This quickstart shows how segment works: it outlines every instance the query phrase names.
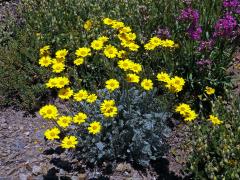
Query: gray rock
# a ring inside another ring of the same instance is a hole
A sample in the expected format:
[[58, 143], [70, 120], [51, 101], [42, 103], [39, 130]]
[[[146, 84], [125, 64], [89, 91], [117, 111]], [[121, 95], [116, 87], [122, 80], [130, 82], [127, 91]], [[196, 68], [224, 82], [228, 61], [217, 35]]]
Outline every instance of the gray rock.
[[39, 166], [34, 165], [32, 168], [32, 172], [34, 175], [38, 175], [41, 174], [42, 170], [43, 169]]

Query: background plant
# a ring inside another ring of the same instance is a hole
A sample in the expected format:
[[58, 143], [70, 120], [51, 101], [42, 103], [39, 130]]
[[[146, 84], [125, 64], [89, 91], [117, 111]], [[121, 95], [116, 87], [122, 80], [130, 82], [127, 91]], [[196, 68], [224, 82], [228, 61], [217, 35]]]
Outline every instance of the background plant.
[[[136, 0], [127, 2], [111, 0], [91, 1], [78, 0], [62, 1], [54, 0], [50, 2], [45, 0], [41, 1], [36, 1], [24, 0], [20, 7], [20, 13], [23, 19], [23, 23], [19, 26], [11, 25], [12, 32], [11, 34], [12, 40], [7, 43], [1, 44], [1, 71], [1, 79], [4, 79], [1, 89], [2, 100], [1, 104], [16, 104], [32, 110], [35, 106], [29, 106], [36, 103], [38, 98], [44, 99], [45, 94], [40, 86], [43, 80], [42, 76], [35, 75], [42, 71], [36, 66], [38, 59], [36, 49], [48, 44], [52, 46], [54, 51], [61, 48], [73, 49], [80, 45], [89, 44], [86, 38], [90, 41], [96, 38], [96, 35], [110, 32], [107, 28], [103, 31], [100, 22], [101, 18], [106, 17], [120, 20], [124, 19], [124, 23], [131, 26], [138, 35], [137, 44], [145, 43], [155, 34], [162, 38], [168, 36], [180, 45], [173, 53], [168, 50], [160, 49], [153, 52], [145, 53], [140, 53], [135, 57], [142, 61], [148, 70], [155, 74], [160, 70], [165, 70], [182, 76], [188, 79], [188, 86], [185, 87], [194, 95], [210, 83], [220, 91], [229, 81], [224, 70], [230, 61], [232, 53], [235, 49], [234, 38], [227, 38], [218, 37], [212, 50], [206, 50], [199, 52], [198, 49], [202, 41], [210, 41], [214, 33], [214, 26], [219, 18], [226, 12], [230, 10], [229, 8], [222, 9], [222, 1], [218, 0], [212, 1], [195, 1], [191, 5], [179, 0], [169, 2], [163, 0], [159, 1], [153, 0]], [[178, 20], [181, 10], [189, 6], [194, 9], [199, 11], [200, 16], [198, 22], [202, 29], [201, 37], [201, 41], [192, 40], [187, 31], [191, 23]], [[77, 76], [84, 77], [83, 84], [92, 88], [90, 84], [86, 84], [87, 79], [91, 80], [93, 86], [97, 86], [102, 74], [104, 76], [103, 68], [97, 64], [91, 64], [87, 71], [78, 72]], [[83, 24], [90, 19], [93, 21], [93, 28], [88, 32], [83, 28]], [[13, 80], [8, 79], [10, 72], [18, 72], [18, 75], [12, 74]], [[45, 76], [49, 76], [49, 72], [44, 72]], [[211, 69], [209, 69], [208, 62], [211, 62]], [[19, 71], [19, 64], [24, 68]], [[235, 13], [235, 18], [240, 17]], [[10, 56], [13, 61], [8, 61]], [[22, 80], [18, 80], [20, 76]]]
[[218, 126], [213, 126], [209, 120], [204, 120], [200, 123], [195, 124], [193, 128], [193, 138], [191, 138], [193, 153], [189, 160], [189, 171], [193, 174], [196, 179], [239, 179], [240, 172], [239, 169], [239, 150], [240, 146], [239, 146], [240, 114], [239, 116], [240, 101], [238, 97], [233, 96], [229, 96], [229, 101], [227, 102], [220, 98], [215, 101], [213, 108], [213, 113], [217, 114], [223, 122], [223, 124]]

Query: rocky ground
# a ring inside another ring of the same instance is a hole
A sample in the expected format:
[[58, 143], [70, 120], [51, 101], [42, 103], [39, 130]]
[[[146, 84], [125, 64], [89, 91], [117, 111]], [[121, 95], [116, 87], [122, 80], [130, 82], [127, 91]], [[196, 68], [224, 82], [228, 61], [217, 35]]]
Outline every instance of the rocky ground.
[[[184, 152], [177, 151], [178, 153], [174, 155], [169, 155], [168, 157], [171, 161], [170, 163], [165, 159], [153, 165], [153, 168], [144, 172], [133, 168], [129, 163], [119, 163], [114, 171], [110, 170], [107, 166], [100, 168], [88, 169], [85, 165], [78, 161], [70, 158], [71, 153], [65, 152], [55, 144], [50, 143], [44, 139], [44, 130], [52, 126], [51, 122], [44, 120], [38, 115], [34, 117], [30, 115], [26, 116], [23, 111], [17, 111], [10, 108], [0, 110], [0, 180], [13, 180], [18, 179], [22, 180], [63, 179], [71, 179], [75, 180], [86, 179], [112, 179], [116, 180], [129, 179], [135, 179], [139, 180], [144, 179], [157, 179], [157, 177], [163, 177], [159, 179], [182, 179], [169, 171], [168, 166], [180, 176], [184, 161], [181, 157], [179, 161], [176, 157], [180, 158]], [[176, 152], [180, 145], [179, 137], [174, 136], [171, 141]]]

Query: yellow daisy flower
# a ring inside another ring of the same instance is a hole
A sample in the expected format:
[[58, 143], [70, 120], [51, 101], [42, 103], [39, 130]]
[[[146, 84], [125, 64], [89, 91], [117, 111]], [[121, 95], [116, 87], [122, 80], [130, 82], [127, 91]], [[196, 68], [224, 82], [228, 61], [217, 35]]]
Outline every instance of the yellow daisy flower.
[[74, 94], [74, 99], [75, 101], [79, 101], [86, 100], [88, 96], [88, 92], [85, 90], [79, 90], [78, 92]]
[[84, 63], [84, 58], [78, 58], [74, 60], [74, 63], [77, 67], [78, 66]]
[[84, 24], [84, 26], [83, 26], [86, 31], [89, 31], [92, 27], [93, 22], [91, 20], [87, 20]]
[[97, 122], [95, 121], [91, 123], [88, 128], [88, 132], [95, 135], [96, 134], [98, 134], [101, 130], [102, 127], [100, 123], [101, 122]]
[[152, 80], [148, 79], [144, 79], [141, 83], [141, 85], [143, 88], [144, 89], [148, 91], [149, 90], [153, 89], [153, 84]]
[[165, 82], [169, 82], [170, 81], [170, 77], [169, 74], [162, 72], [160, 73], [158, 73], [157, 76], [157, 80], [160, 81]]
[[205, 88], [205, 92], [209, 95], [211, 95], [215, 93], [215, 89], [211, 87], [206, 86]]
[[138, 75], [134, 74], [127, 74], [127, 81], [130, 82], [134, 83], [138, 83], [140, 78], [139, 77]]
[[73, 94], [73, 90], [72, 89], [68, 87], [69, 88], [64, 88], [60, 89], [58, 93], [58, 97], [62, 99], [69, 99]]
[[105, 82], [106, 86], [105, 86], [108, 90], [112, 92], [113, 90], [114, 92], [114, 90], [119, 88], [119, 82], [115, 79], [110, 79]]
[[104, 50], [104, 53], [106, 57], [111, 58], [115, 58], [116, 57], [118, 53], [117, 48], [115, 48], [115, 47], [111, 45], [107, 45]]
[[45, 119], [56, 119], [58, 115], [58, 111], [56, 107], [56, 106], [49, 104], [50, 105], [46, 105], [42, 107], [39, 111], [39, 114]]
[[59, 126], [65, 128], [69, 126], [72, 120], [72, 117], [70, 116], [62, 116], [58, 118], [57, 123]]
[[62, 73], [60, 72], [64, 71], [65, 67], [65, 64], [61, 63], [54, 63], [52, 67], [52, 72], [58, 73]]
[[103, 42], [99, 40], [95, 40], [91, 43], [91, 47], [95, 50], [101, 50], [103, 47]]
[[69, 52], [65, 49], [60, 49], [62, 50], [58, 50], [55, 54], [57, 59], [61, 59], [65, 58], [68, 53]]
[[208, 120], [210, 120], [213, 124], [214, 125], [218, 125], [223, 123], [219, 118], [213, 115], [210, 115]]
[[97, 95], [95, 94], [89, 94], [86, 100], [88, 103], [92, 103], [96, 101], [97, 99]]
[[50, 56], [44, 56], [39, 59], [39, 63], [41, 67], [47, 67], [52, 64], [52, 60]]
[[82, 47], [82, 48], [77, 49], [75, 53], [78, 57], [86, 57], [91, 55], [91, 49], [86, 47]]
[[87, 117], [88, 118], [86, 114], [81, 112], [80, 112], [73, 117], [73, 122], [78, 124], [82, 124], [82, 123], [86, 122]]
[[46, 139], [50, 140], [59, 139], [60, 137], [59, 138], [60, 130], [57, 128], [55, 127], [51, 129], [47, 129], [44, 133], [44, 137], [45, 135]]
[[61, 147], [67, 149], [71, 148], [75, 148], [78, 143], [77, 137], [73, 136], [67, 136], [65, 137], [64, 137], [63, 141], [62, 139]]

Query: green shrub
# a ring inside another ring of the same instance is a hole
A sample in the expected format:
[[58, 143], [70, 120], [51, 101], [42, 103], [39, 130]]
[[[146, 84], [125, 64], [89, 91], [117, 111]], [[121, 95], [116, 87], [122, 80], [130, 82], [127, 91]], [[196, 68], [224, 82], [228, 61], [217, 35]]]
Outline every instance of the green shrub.
[[[19, 63], [23, 67], [27, 67], [17, 75], [16, 80], [8, 81], [4, 81], [2, 85], [1, 95], [5, 104], [13, 94], [11, 89], [15, 89], [14, 93], [17, 94], [12, 102], [21, 105], [16, 102], [27, 102], [24, 107], [32, 110], [31, 104], [34, 104], [38, 98], [43, 98], [44, 93], [41, 91], [42, 87], [36, 88], [43, 79], [42, 76], [38, 76], [37, 80], [32, 80], [33, 75], [32, 70], [36, 72], [40, 71], [36, 66], [39, 58], [36, 51], [45, 45], [50, 44], [54, 52], [59, 49], [75, 49], [80, 46], [86, 45], [98, 35], [104, 34], [108, 34], [109, 30], [102, 26], [101, 22], [103, 17], [108, 17], [120, 20], [124, 19], [124, 23], [132, 27], [138, 36], [137, 44], [145, 44], [153, 35], [158, 28], [168, 28], [172, 39], [179, 44], [179, 48], [173, 52], [160, 50], [136, 56], [152, 74], [156, 74], [160, 70], [165, 70], [185, 77], [188, 81], [187, 89], [194, 94], [197, 92], [202, 91], [205, 86], [211, 84], [221, 90], [224, 84], [228, 83], [229, 79], [225, 74], [225, 69], [231, 59], [232, 53], [235, 49], [234, 42], [220, 38], [216, 39], [216, 44], [211, 52], [198, 53], [197, 48], [200, 42], [191, 40], [187, 35], [186, 30], [190, 24], [180, 22], [176, 20], [181, 9], [185, 8], [186, 4], [178, 0], [171, 1], [159, 0], [137, 0], [125, 2], [124, 0], [120, 1], [112, 0], [68, 0], [63, 1], [55, 0], [49, 1], [45, 0], [39, 1], [23, 0], [20, 9], [23, 24], [9, 28], [14, 32], [10, 35], [12, 39], [9, 43], [5, 43], [6, 48], [1, 45], [0, 50], [2, 55], [1, 60], [3, 66], [1, 76], [8, 77], [8, 73], [12, 71], [16, 73]], [[213, 26], [217, 20], [223, 13], [221, 7], [222, 0], [210, 1], [205, 0], [203, 1], [195, 1], [192, 6], [200, 11], [200, 18], [199, 22], [202, 27], [202, 40], [209, 40], [214, 30]], [[105, 76], [101, 68], [95, 68], [88, 72], [79, 72], [79, 76], [83, 76], [86, 83], [90, 79], [96, 87], [99, 80]], [[199, 72], [199, 68], [195, 62], [201, 59], [211, 59], [213, 63], [211, 71], [203, 71]], [[84, 23], [90, 19], [93, 23], [93, 27], [90, 31], [86, 32], [83, 27]], [[21, 47], [25, 52], [27, 48], [28, 54], [24, 54], [17, 48], [11, 48], [17, 45]], [[13, 63], [7, 62], [10, 56]], [[17, 77], [21, 77], [22, 81], [17, 81]], [[91, 88], [89, 84], [84, 84], [84, 86]], [[2, 35], [5, 37], [9, 37], [9, 35]]]
[[190, 138], [193, 144], [193, 153], [189, 161], [189, 170], [193, 175], [195, 179], [239, 179], [240, 175], [240, 114], [239, 110], [240, 108], [240, 101], [239, 97], [232, 97], [228, 103], [220, 98], [215, 102], [213, 107], [213, 111], [224, 123], [218, 126], [214, 126], [206, 119], [204, 123], [196, 124], [193, 129], [193, 138]]
[[[167, 120], [172, 114], [169, 112], [170, 108], [163, 96], [160, 100], [156, 98], [156, 89], [150, 92], [145, 92], [133, 87], [128, 90], [118, 91], [110, 93], [105, 89], [96, 91], [100, 98], [93, 105], [85, 102], [75, 103], [77, 102], [72, 103], [71, 109], [76, 113], [81, 109], [81, 111], [86, 113], [90, 117], [88, 121], [89, 122], [97, 120], [102, 124], [102, 132], [98, 135], [93, 136], [87, 132], [88, 123], [81, 126], [77, 126], [72, 129], [76, 129], [74, 135], [78, 136], [79, 144], [79, 151], [75, 151], [75, 155], [86, 162], [95, 163], [109, 162], [113, 163], [117, 160], [124, 161], [129, 161], [145, 167], [149, 165], [150, 160], [155, 160], [161, 157], [166, 153], [168, 146], [166, 143], [166, 138], [170, 136], [171, 131], [167, 124]], [[99, 107], [101, 103], [105, 99], [113, 99], [117, 102], [118, 116], [113, 119], [107, 119], [102, 116]]]

